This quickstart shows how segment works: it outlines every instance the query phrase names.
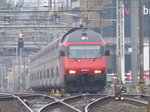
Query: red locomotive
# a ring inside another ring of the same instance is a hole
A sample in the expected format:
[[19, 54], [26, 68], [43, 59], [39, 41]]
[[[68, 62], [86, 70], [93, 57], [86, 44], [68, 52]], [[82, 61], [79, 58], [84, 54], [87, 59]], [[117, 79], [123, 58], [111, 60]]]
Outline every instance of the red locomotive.
[[106, 81], [106, 57], [109, 53], [107, 50], [105, 53], [105, 43], [100, 35], [92, 30], [83, 28], [74, 28], [69, 31], [62, 37], [56, 40], [43, 49], [35, 56], [31, 58], [31, 86], [34, 90], [38, 91], [42, 91], [46, 90], [48, 91], [53, 88], [64, 88], [68, 91], [89, 91], [93, 92], [99, 91], [103, 88], [104, 88]]

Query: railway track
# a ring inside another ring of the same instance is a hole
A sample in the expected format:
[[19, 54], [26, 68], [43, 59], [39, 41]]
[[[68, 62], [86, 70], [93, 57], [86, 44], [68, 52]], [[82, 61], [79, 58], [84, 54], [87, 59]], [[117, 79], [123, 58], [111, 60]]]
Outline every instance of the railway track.
[[[26, 95], [20, 94], [18, 96], [24, 101], [33, 112], [81, 112], [81, 111], [68, 104], [62, 101], [65, 99], [62, 99], [63, 98], [58, 96], [54, 97], [46, 95], [38, 94], [30, 94]], [[66, 99], [68, 98], [64, 98]]]
[[56, 101], [57, 99], [54, 97], [46, 95], [38, 94], [30, 94], [28, 95], [19, 95], [20, 97], [28, 106], [33, 112], [37, 112], [43, 107], [46, 105]]
[[96, 95], [90, 94], [79, 94], [81, 95], [77, 95], [63, 98], [60, 97], [59, 99], [58, 96], [56, 101], [46, 105], [37, 112], [83, 112], [86, 105], [95, 100], [98, 98], [105, 96], [106, 95], [100, 95], [94, 94]]
[[[39, 94], [24, 94], [10, 95], [12, 94], [4, 95], [5, 94], [1, 95], [0, 93], [0, 107], [1, 111], [0, 112], [146, 112], [147, 110], [147, 108], [148, 100], [145, 100], [145, 99], [150, 97], [146, 95], [144, 97], [140, 95], [124, 95], [124, 100], [120, 101], [116, 101], [115, 96], [102, 95], [94, 94], [82, 94], [64, 97], [55, 97]], [[2, 110], [2, 105], [4, 109], [5, 108], [4, 104], [5, 106], [10, 107], [8, 111], [8, 109]], [[141, 97], [141, 99], [137, 98], [140, 97]], [[7, 103], [9, 102], [10, 104]]]
[[26, 104], [26, 103], [21, 100], [18, 96], [11, 94], [4, 93], [0, 93], [0, 112], [32, 112], [32, 111]]
[[85, 107], [87, 106], [85, 105], [87, 105], [91, 102], [92, 102], [101, 97], [106, 96], [106, 95], [91, 94], [80, 94], [82, 95], [78, 95], [71, 97], [70, 97], [63, 99], [64, 102], [78, 109], [83, 112]]
[[148, 102], [150, 98], [150, 95], [145, 95], [140, 94], [136, 95], [125, 95], [123, 96], [128, 98], [140, 100]]
[[70, 105], [61, 101], [56, 101], [56, 102], [49, 104], [45, 106], [40, 110], [38, 111], [41, 112], [83, 112], [81, 111], [78, 109], [77, 109]]
[[79, 94], [81, 95], [77, 95], [68, 97], [62, 99], [58, 99], [57, 101], [47, 105], [42, 108], [39, 112], [84, 112], [85, 107], [91, 102], [92, 102], [99, 98], [106, 96], [106, 95], [90, 94]]
[[116, 101], [114, 96], [108, 96], [100, 98], [93, 102], [92, 102], [85, 107], [85, 112], [146, 112], [147, 110], [147, 104], [149, 103], [139, 100], [137, 100], [129, 98], [124, 98], [124, 100], [120, 101]]

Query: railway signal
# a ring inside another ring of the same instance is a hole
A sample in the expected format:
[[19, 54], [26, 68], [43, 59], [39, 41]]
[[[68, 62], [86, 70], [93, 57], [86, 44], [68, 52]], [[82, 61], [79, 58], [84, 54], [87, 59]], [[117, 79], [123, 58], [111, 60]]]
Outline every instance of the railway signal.
[[24, 38], [21, 32], [18, 37], [18, 47], [19, 49], [24, 47]]

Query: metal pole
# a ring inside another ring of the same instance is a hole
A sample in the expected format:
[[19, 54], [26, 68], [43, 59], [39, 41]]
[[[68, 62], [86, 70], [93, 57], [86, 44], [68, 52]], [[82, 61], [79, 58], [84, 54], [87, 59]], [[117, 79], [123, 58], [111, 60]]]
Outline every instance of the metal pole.
[[142, 13], [143, 10], [143, 0], [142, 1], [140, 0], [139, 1], [139, 12], [140, 10], [139, 17], [139, 27], [140, 25], [139, 30], [139, 62], [140, 60], [139, 64], [140, 76], [139, 86], [140, 84], [140, 90], [143, 95], [144, 89], [144, 69], [143, 64], [144, 66], [143, 55], [143, 11]]
[[67, 0], [67, 11], [69, 8], [69, 0]]
[[[149, 35], [149, 80], [150, 78], [150, 31], [148, 37]], [[150, 2], [149, 0], [148, 5], [150, 8]], [[149, 21], [150, 21], [150, 15], [148, 15]], [[149, 32], [150, 30], [150, 22], [149, 23]]]
[[120, 56], [121, 60], [121, 63], [120, 61], [121, 65], [121, 75], [122, 83], [125, 84], [125, 43], [124, 30], [124, 6], [123, 1], [120, 1], [120, 14], [121, 18], [120, 16], [121, 21], [120, 24], [121, 22], [121, 27], [120, 32], [121, 40], [120, 44], [122, 45], [120, 45], [121, 49], [121, 58]]
[[25, 56], [23, 59], [24, 68], [23, 69], [22, 79], [22, 85], [23, 91], [26, 87], [25, 88], [26, 82], [27, 81], [23, 80], [24, 79], [26, 78], [26, 69], [25, 60]]
[[[120, 73], [119, 69], [120, 71], [119, 60], [119, 54], [118, 50], [119, 52], [119, 47], [118, 42], [119, 44], [120, 39], [118, 35], [118, 23], [119, 17], [118, 19], [119, 14], [118, 16], [118, 9], [119, 11], [118, 6], [119, 8], [118, 0], [116, 0], [116, 16], [117, 16], [116, 20], [117, 18], [116, 23], [116, 38], [117, 42], [116, 49], [116, 57], [117, 55], [116, 60], [116, 71], [118, 75]], [[119, 80], [119, 77], [116, 78], [118, 78], [117, 81]]]
[[[15, 66], [17, 65], [18, 59], [18, 47], [16, 45], [16, 56], [14, 62], [14, 90], [16, 93], [18, 85], [16, 84], [19, 84], [15, 82], [19, 81], [17, 79], [18, 75], [16, 71], [16, 67]], [[16, 39], [16, 41], [17, 41], [17, 40]]]
[[0, 82], [1, 88], [1, 92], [3, 89], [3, 67], [4, 66], [0, 65], [0, 80], [1, 78]]
[[131, 40], [132, 50], [132, 54], [131, 58], [132, 62], [131, 61], [132, 71], [132, 86], [134, 89], [137, 85], [137, 66], [138, 68], [137, 64], [138, 48], [137, 50], [138, 42], [138, 38], [136, 37], [140, 37], [139, 36], [137, 32], [139, 31], [139, 24], [138, 20], [139, 22], [138, 14], [135, 14], [135, 13], [138, 9], [138, 1], [134, 0], [133, 0], [131, 4], [131, 38], [132, 42]]
[[52, 8], [52, 0], [49, 0], [49, 6], [51, 10]]
[[[17, 60], [14, 58], [14, 60], [11, 61], [13, 62], [13, 75], [14, 77], [13, 78], [15, 79], [13, 80], [14, 82], [13, 82], [13, 90], [15, 92], [16, 91], [16, 83], [15, 83], [16, 82], [16, 76], [15, 75], [17, 74], [15, 73], [16, 71], [15, 71], [15, 61]], [[13, 59], [13, 58], [12, 58]]]
[[55, 15], [56, 7], [56, 1], [54, 0], [54, 4], [53, 2], [54, 6], [54, 13]]
[[38, 17], [37, 18], [38, 22], [37, 20], [38, 24], [38, 38], [37, 36], [39, 42], [39, 38], [40, 26], [40, 21], [39, 23], [40, 16], [39, 18], [40, 14], [40, 11], [39, 13], [40, 8], [39, 4], [40, 6], [39, 0], [38, 1], [38, 16], [37, 14]]
[[150, 35], [149, 37], [149, 79], [150, 77]]
[[19, 61], [20, 59], [19, 64], [20, 68], [19, 72], [21, 73], [19, 73], [20, 77], [20, 88], [21, 92], [23, 89], [22, 76], [21, 68], [22, 58], [22, 49], [20, 49], [20, 54]]
[[8, 91], [10, 86], [9, 85], [9, 80], [8, 71], [8, 67], [6, 65], [6, 75], [7, 79], [6, 77], [7, 81], [7, 86], [6, 87]]
[[85, 22], [87, 29], [89, 26], [89, 19], [88, 21], [89, 17], [89, 8], [90, 4], [89, 0], [86, 0], [86, 5], [85, 9], [86, 7], [85, 11], [86, 10]]
[[6, 87], [6, 80], [4, 80], [6, 75], [6, 65], [3, 65], [3, 91], [5, 91]]
[[18, 80], [18, 92], [19, 92], [21, 88], [20, 83], [20, 78], [21, 80], [20, 75], [21, 71], [20, 70], [20, 62], [21, 58], [20, 53], [20, 48], [19, 50], [19, 67]]
[[2, 83], [1, 81], [2, 85], [2, 91], [4, 91], [4, 65], [2, 65]]
[[120, 86], [123, 82], [124, 84], [124, 68], [125, 70], [124, 66], [125, 68], [124, 63], [124, 8], [123, 1], [121, 0], [119, 1], [117, 0], [117, 25], [116, 23], [117, 27], [116, 25], [117, 43], [116, 48], [117, 60], [116, 58], [117, 62], [116, 61], [117, 65], [117, 69], [118, 79], [118, 83]]
[[150, 35], [149, 37], [149, 78], [150, 76]]
[[101, 0], [99, 1], [100, 9], [100, 14], [99, 12], [100, 16], [99, 19], [100, 17], [100, 24], [99, 22], [100, 28], [100, 33], [103, 38], [103, 26], [102, 21], [103, 17], [103, 13], [101, 9], [102, 6], [103, 8], [103, 2]]

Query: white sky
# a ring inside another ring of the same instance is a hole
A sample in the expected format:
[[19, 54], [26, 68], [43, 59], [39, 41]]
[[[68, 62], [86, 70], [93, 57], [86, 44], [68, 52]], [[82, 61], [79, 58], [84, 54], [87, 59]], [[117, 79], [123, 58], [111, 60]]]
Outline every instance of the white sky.
[[[38, 1], [40, 5], [41, 3], [42, 5], [43, 1], [47, 1], [46, 0], [24, 0], [24, 2], [25, 3], [30, 2], [28, 3], [32, 3], [36, 4], [34, 3], [38, 4]], [[70, 2], [71, 0], [55, 0], [55, 2], [60, 2], [56, 5], [61, 6], [61, 5], [60, 1], [61, 2], [64, 4], [68, 1]], [[8, 2], [13, 1], [14, 3], [15, 6], [19, 1], [23, 1], [23, 0], [7, 0]], [[54, 0], [51, 1], [54, 2]], [[48, 1], [50, 0], [47, 0]], [[49, 2], [47, 2], [47, 3], [48, 3]]]
[[[38, 2], [38, 0], [24, 0], [24, 2]], [[18, 0], [6, 0], [9, 1], [14, 1], [15, 3], [20, 1]], [[58, 1], [68, 1], [66, 0], [55, 0]], [[42, 2], [44, 0], [39, 0], [39, 2]]]
[[[38, 2], [39, 1], [39, 3], [42, 3], [43, 0], [24, 0], [24, 2]], [[19, 0], [7, 0], [9, 2], [9, 1], [13, 1], [15, 4], [20, 1]], [[55, 0], [57, 2], [57, 1], [66, 2], [66, 1], [70, 1], [70, 0]], [[54, 0], [51, 0], [54, 1]], [[21, 1], [21, 0], [20, 0]], [[48, 0], [47, 1], [48, 1]]]

